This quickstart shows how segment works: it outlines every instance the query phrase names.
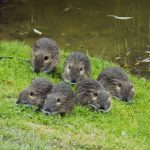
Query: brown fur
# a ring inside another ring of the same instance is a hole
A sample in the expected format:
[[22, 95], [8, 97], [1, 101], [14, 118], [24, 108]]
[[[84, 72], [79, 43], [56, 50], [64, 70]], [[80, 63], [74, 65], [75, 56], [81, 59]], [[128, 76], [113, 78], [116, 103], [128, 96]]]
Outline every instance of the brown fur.
[[74, 94], [70, 86], [65, 83], [61, 83], [56, 85], [52, 88], [52, 89], [51, 93], [47, 95], [47, 97], [44, 104], [42, 111], [47, 114], [59, 114], [64, 115], [62, 114], [70, 113], [74, 106], [75, 102], [74, 98]]
[[62, 75], [62, 76], [65, 81], [73, 83], [77, 83], [77, 82], [90, 76], [91, 66], [90, 67], [90, 62], [87, 56], [86, 56], [80, 52], [74, 52], [69, 55], [69, 56], [66, 60], [64, 66], [64, 71]]
[[59, 61], [59, 49], [56, 43], [56, 42], [51, 39], [47, 38], [41, 38], [37, 40], [34, 45], [31, 53], [31, 61], [32, 67], [34, 72], [40, 72], [51, 73], [55, 68]]
[[40, 108], [43, 106], [45, 99], [47, 95], [51, 90], [53, 85], [47, 80], [46, 79], [38, 78], [36, 79], [34, 79], [28, 87], [23, 90], [20, 94], [18, 99], [16, 103], [18, 104], [33, 105], [34, 105]]
[[103, 86], [103, 85], [95, 80], [87, 79], [85, 79], [83, 80], [77, 84], [76, 98], [76, 102], [77, 104], [87, 106], [92, 109], [99, 111], [106, 111], [110, 110], [111, 103], [109, 94]]
[[117, 67], [110, 67], [108, 68], [107, 68], [99, 74], [98, 78], [96, 79], [99, 81], [102, 83], [103, 83], [104, 87], [113, 95], [111, 96], [114, 96], [126, 102], [130, 102], [134, 94], [134, 90], [133, 85], [129, 80], [126, 74], [121, 68]]

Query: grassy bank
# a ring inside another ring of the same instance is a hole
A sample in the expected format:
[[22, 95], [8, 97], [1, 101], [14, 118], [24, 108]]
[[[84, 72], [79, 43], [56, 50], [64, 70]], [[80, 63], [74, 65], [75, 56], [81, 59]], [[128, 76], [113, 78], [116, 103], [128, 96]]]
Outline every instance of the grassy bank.
[[[149, 149], [150, 143], [150, 82], [142, 78], [141, 79], [131, 76], [130, 77], [135, 86], [136, 92], [132, 104], [128, 105], [120, 101], [114, 100], [112, 110], [108, 113], [102, 113], [92, 112], [86, 108], [82, 107], [75, 107], [72, 113], [63, 117], [57, 116], [47, 116], [35, 110], [34, 108], [27, 108], [23, 106], [16, 106], [15, 102], [21, 90], [31, 82], [31, 80], [38, 76], [46, 78], [54, 83], [58, 83], [61, 79], [61, 74], [64, 60], [68, 54], [65, 52], [61, 52], [61, 62], [58, 67], [56, 73], [50, 76], [42, 73], [38, 75], [32, 72], [30, 64], [24, 61], [13, 59], [1, 59], [0, 62], [0, 150], [10, 149], [15, 150], [37, 149], [41, 150], [56, 149], [124, 149]], [[0, 56], [12, 56], [16, 58], [21, 58], [28, 59], [31, 48], [23, 43], [13, 42], [0, 42]], [[112, 64], [101, 59], [90, 58], [92, 66], [92, 76], [95, 80], [101, 70], [108, 66], [112, 66]]]

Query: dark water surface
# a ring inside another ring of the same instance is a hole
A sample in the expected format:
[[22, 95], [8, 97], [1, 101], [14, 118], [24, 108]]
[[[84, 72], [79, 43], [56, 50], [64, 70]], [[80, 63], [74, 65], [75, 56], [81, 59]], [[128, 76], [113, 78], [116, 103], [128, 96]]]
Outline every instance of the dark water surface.
[[[119, 63], [122, 67], [130, 69], [131, 73], [146, 77], [146, 78], [150, 79], [150, 8], [150, 0], [0, 0], [0, 40], [20, 40], [32, 45], [33, 41], [40, 37], [45, 36], [52, 37], [58, 43], [60, 47], [74, 51], [80, 50], [86, 53], [88, 51], [90, 55], [98, 57], [102, 57], [106, 59], [111, 60], [116, 63]], [[108, 15], [124, 16], [133, 17], [133, 19], [125, 20], [119, 20], [109, 16]], [[37, 35], [39, 34], [33, 32], [33, 28], [37, 29], [43, 33], [42, 35]]]

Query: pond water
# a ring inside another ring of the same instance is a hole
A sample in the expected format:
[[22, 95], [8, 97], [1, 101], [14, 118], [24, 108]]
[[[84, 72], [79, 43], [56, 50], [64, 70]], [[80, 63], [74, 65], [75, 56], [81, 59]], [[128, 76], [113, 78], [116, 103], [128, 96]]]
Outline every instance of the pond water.
[[[58, 43], [61, 48], [68, 49], [71, 51], [77, 51], [88, 52], [90, 55], [107, 59], [119, 64], [123, 67], [129, 69], [131, 73], [145, 77], [150, 79], [150, 8], [150, 0], [83, 0], [85, 1], [77, 0], [10, 0], [0, 0], [0, 40], [14, 40], [16, 39], [32, 45], [33, 41], [40, 37], [46, 36], [51, 37]], [[42, 32], [42, 36], [32, 31], [36, 29]], [[127, 18], [121, 18], [110, 16], [108, 15], [113, 15], [121, 17], [134, 17], [129, 19]]]

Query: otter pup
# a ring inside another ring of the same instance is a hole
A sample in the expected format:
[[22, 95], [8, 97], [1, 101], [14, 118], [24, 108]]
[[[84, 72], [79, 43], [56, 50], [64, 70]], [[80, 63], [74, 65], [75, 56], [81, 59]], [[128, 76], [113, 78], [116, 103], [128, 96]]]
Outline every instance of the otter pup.
[[66, 82], [77, 83], [78, 81], [83, 79], [89, 77], [91, 69], [90, 62], [87, 56], [86, 56], [80, 52], [74, 52], [69, 55], [69, 56], [66, 60], [64, 66], [64, 71], [62, 75], [63, 78]]
[[108, 92], [106, 90], [103, 86], [102, 84], [95, 80], [89, 79], [85, 79], [83, 80], [77, 84], [76, 99], [76, 103], [80, 105], [84, 105], [89, 107], [90, 109], [98, 111], [106, 112], [110, 110], [111, 106], [111, 99]]
[[134, 89], [132, 84], [128, 79], [127, 75], [126, 74], [121, 68], [117, 67], [110, 67], [108, 68], [107, 68], [99, 74], [98, 78], [96, 79], [99, 81], [103, 84], [108, 91], [110, 91], [111, 94], [116, 97], [126, 102], [130, 102], [134, 94]]
[[32, 50], [31, 57], [31, 61], [32, 67], [34, 72], [40, 72], [51, 73], [55, 68], [59, 61], [59, 49], [56, 43], [56, 42], [51, 39], [47, 38], [41, 38], [37, 40], [34, 45]]
[[73, 108], [75, 103], [73, 90], [71, 88], [68, 84], [64, 83], [59, 83], [59, 84], [54, 86], [52, 89], [51, 93], [47, 95], [47, 97], [43, 106], [42, 112], [46, 114], [59, 114], [63, 115], [67, 113], [71, 112], [71, 111]]
[[18, 104], [33, 105], [38, 106], [36, 107], [41, 108], [43, 106], [45, 99], [47, 95], [51, 90], [53, 85], [47, 80], [45, 79], [39, 78], [37, 78], [33, 80], [30, 85], [21, 92], [19, 97], [16, 103]]

